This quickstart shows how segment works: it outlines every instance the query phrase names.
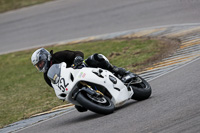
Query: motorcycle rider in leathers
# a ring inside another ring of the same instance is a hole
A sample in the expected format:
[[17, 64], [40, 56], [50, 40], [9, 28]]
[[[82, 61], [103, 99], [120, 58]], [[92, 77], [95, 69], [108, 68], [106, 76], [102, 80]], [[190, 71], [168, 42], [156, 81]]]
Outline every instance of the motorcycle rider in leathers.
[[[69, 67], [78, 68], [78, 67], [83, 65], [89, 67], [93, 67], [97, 68], [97, 67], [108, 70], [113, 73], [118, 77], [122, 77], [130, 73], [131, 72], [127, 71], [123, 68], [116, 67], [109, 63], [108, 59], [103, 55], [101, 54], [94, 54], [89, 57], [84, 61], [84, 55], [82, 52], [78, 51], [74, 51], [66, 50], [53, 53], [53, 50], [50, 51], [50, 52], [43, 48], [39, 48], [41, 49], [37, 49], [32, 55], [31, 59], [32, 63], [39, 71], [44, 73], [44, 78], [47, 84], [51, 87], [52, 87], [50, 79], [47, 76], [48, 69], [54, 64], [56, 64], [64, 62], [68, 65], [66, 66]], [[75, 108], [81, 112], [86, 111], [88, 110], [84, 108], [76, 105], [75, 104]]]

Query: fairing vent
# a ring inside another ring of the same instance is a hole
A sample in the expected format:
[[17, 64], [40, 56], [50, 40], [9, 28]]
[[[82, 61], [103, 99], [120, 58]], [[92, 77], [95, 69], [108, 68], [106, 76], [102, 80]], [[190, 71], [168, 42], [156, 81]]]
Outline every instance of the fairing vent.
[[71, 72], [70, 77], [70, 78], [73, 83], [74, 79], [74, 77]]

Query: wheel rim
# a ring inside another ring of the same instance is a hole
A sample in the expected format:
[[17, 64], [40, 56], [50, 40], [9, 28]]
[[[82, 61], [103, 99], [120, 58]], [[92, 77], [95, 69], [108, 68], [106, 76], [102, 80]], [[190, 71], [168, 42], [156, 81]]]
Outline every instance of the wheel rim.
[[89, 94], [87, 94], [88, 98], [89, 98], [93, 101], [97, 103], [104, 104], [108, 103], [107, 102], [106, 98], [102, 96], [93, 96]]
[[146, 89], [147, 87], [147, 85], [142, 81], [143, 80], [138, 77], [138, 83], [131, 84], [131, 86], [136, 87], [140, 89]]

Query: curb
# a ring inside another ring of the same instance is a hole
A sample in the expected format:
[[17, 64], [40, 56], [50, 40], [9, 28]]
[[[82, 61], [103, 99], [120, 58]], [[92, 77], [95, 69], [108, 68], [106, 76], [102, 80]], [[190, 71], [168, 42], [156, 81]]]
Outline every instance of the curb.
[[36, 114], [31, 116], [30, 118], [39, 116], [51, 113], [56, 112], [61, 110], [65, 110], [74, 106], [73, 104], [69, 103], [70, 104], [62, 105], [58, 106], [53, 108], [49, 111], [44, 112]]

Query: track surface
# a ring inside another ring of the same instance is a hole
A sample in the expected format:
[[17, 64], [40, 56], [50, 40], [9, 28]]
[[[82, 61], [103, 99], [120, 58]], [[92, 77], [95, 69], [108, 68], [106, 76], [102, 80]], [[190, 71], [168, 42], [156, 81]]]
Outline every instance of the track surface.
[[[57, 1], [48, 3], [41, 5], [1, 14], [0, 15], [0, 53], [33, 47], [45, 44], [50, 44], [64, 40], [88, 36], [108, 33], [121, 31], [140, 28], [164, 25], [187, 23], [200, 23], [200, 0], [145, 0], [125, 0], [121, 1], [117, 0], [83, 0], [59, 0]], [[150, 82], [153, 90], [152, 98], [141, 102], [131, 101], [122, 108], [117, 109], [115, 113], [105, 116], [99, 115], [91, 112], [81, 113], [74, 111], [65, 114], [56, 118], [38, 124], [18, 132], [41, 132], [47, 132], [51, 133], [58, 132], [80, 133], [123, 132], [139, 132], [143, 133], [156, 132], [178, 132], [195, 133], [200, 131], [200, 99], [199, 95], [200, 77], [199, 70], [200, 59], [175, 71], [167, 74]]]
[[45, 44], [51, 44], [55, 42], [76, 38], [102, 34], [146, 27], [166, 25], [172, 24], [191, 23], [200, 23], [200, 0], [128, 0], [83, 0], [58, 0], [56, 1], [32, 7], [9, 12], [8, 13], [0, 14], [0, 53], [4, 53], [21, 49], [31, 48], [32, 47], [41, 46]]
[[117, 109], [114, 113], [106, 116], [96, 114], [89, 111], [85, 113], [80, 113], [76, 111], [73, 111], [51, 120], [41, 123], [37, 125], [24, 130], [20, 131], [20, 133], [27, 133], [25, 132], [33, 133], [37, 132], [44, 133], [48, 132], [49, 133], [61, 132], [70, 133], [79, 133], [77, 132], [86, 133], [114, 133], [118, 132], [123, 133], [127, 132], [148, 133], [173, 133], [197, 133], [200, 129], [200, 96], [199, 98], [200, 93], [199, 89], [200, 83], [199, 81], [200, 77], [199, 70], [200, 72], [200, 67], [196, 67], [200, 64], [200, 59], [194, 62], [177, 70], [167, 74], [150, 82], [153, 89], [153, 93], [151, 98], [147, 100], [139, 102], [131, 101], [122, 108]]

